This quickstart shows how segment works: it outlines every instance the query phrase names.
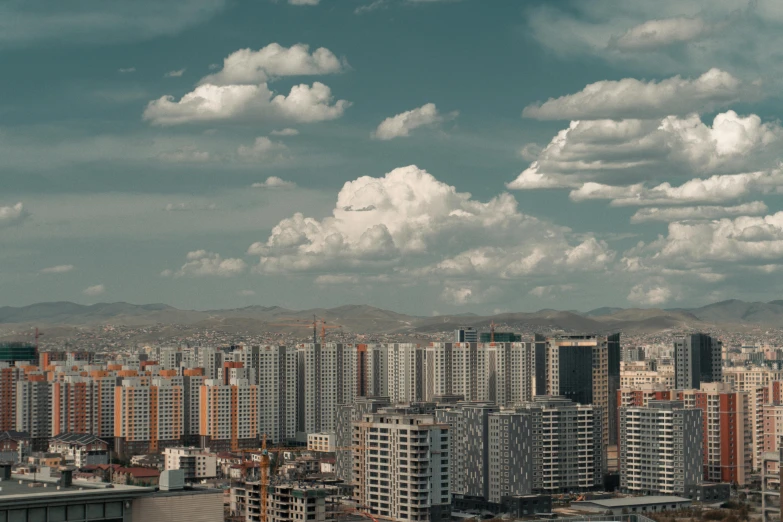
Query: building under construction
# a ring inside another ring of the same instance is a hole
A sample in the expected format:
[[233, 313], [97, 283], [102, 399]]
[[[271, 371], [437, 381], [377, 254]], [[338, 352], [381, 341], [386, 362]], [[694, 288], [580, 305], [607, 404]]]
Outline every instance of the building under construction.
[[36, 345], [23, 342], [0, 342], [0, 362], [26, 361], [32, 364], [38, 364], [38, 354]]

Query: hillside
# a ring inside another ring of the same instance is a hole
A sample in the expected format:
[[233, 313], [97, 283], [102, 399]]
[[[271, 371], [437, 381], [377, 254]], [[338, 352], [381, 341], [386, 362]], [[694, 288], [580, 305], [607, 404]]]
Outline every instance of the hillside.
[[89, 327], [103, 325], [119, 325], [137, 327], [149, 325], [183, 325], [198, 328], [211, 328], [231, 332], [304, 332], [309, 329], [314, 315], [332, 325], [341, 325], [345, 331], [356, 333], [431, 333], [452, 330], [460, 326], [471, 326], [486, 330], [492, 322], [521, 330], [540, 328], [590, 332], [625, 331], [653, 332], [677, 329], [706, 328], [713, 326], [741, 326], [762, 325], [772, 327], [783, 327], [783, 300], [767, 303], [730, 300], [691, 309], [598, 308], [584, 313], [572, 311], [542, 310], [532, 313], [507, 313], [485, 316], [468, 313], [430, 317], [411, 316], [366, 305], [348, 305], [332, 308], [292, 310], [275, 306], [253, 306], [222, 310], [182, 310], [163, 304], [100, 303], [88, 306], [69, 302], [42, 303], [21, 307], [0, 307], [0, 326], [16, 329], [35, 326], [44, 327]]

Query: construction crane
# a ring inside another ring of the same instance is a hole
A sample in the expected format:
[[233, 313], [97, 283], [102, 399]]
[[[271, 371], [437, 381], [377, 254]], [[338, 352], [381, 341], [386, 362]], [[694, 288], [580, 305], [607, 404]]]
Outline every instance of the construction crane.
[[494, 345], [495, 339], [495, 324], [493, 319], [490, 324], [490, 343]]
[[[263, 434], [260, 458], [260, 502], [261, 522], [267, 522], [267, 499], [271, 473], [271, 452], [275, 452], [275, 461], [279, 460], [278, 456], [281, 451], [302, 451], [307, 449], [303, 447], [281, 447], [267, 448], [267, 435]], [[244, 454], [247, 450], [243, 451], [243, 462], [244, 460]]]
[[[313, 344], [317, 344], [318, 332], [318, 324], [319, 320], [314, 314], [312, 323], [308, 322], [308, 323], [295, 322], [291, 323], [274, 323], [267, 325], [270, 326], [300, 327], [313, 327]], [[342, 328], [342, 325], [327, 325], [326, 320], [324, 319], [320, 319], [321, 332], [321, 344], [325, 343], [326, 330], [331, 329]]]

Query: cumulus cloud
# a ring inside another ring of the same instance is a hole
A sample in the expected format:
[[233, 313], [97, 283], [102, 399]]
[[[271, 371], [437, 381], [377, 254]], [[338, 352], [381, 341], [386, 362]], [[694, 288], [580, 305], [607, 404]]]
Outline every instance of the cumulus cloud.
[[252, 159], [256, 160], [270, 157], [272, 155], [277, 152], [287, 149], [287, 148], [283, 143], [271, 141], [268, 137], [261, 136], [256, 138], [252, 146], [240, 146], [237, 152], [240, 157], [247, 159]]
[[10, 206], [0, 206], [0, 229], [19, 224], [26, 219], [29, 215], [25, 210], [22, 202], [19, 202]]
[[718, 107], [737, 101], [743, 93], [743, 83], [727, 72], [714, 68], [695, 79], [684, 79], [678, 76], [660, 81], [644, 81], [628, 78], [617, 81], [601, 81], [587, 85], [582, 91], [525, 107], [522, 116], [542, 120], [644, 118], [664, 117], [670, 115], [684, 115], [697, 111], [710, 111]]
[[71, 271], [75, 268], [74, 265], [67, 264], [69, 265], [58, 265], [41, 269], [40, 272], [46, 274], [59, 274], [66, 273]]
[[122, 74], [127, 74], [136, 72], [136, 68], [134, 67], [129, 67], [127, 68], [122, 68], [118, 69], [118, 72]]
[[389, 140], [400, 137], [408, 137], [413, 130], [422, 127], [433, 126], [457, 116], [456, 112], [446, 115], [440, 114], [434, 103], [428, 103], [420, 107], [410, 110], [385, 119], [377, 128], [372, 135], [375, 138], [381, 140]]
[[93, 285], [86, 288], [81, 292], [87, 296], [96, 296], [104, 294], [106, 292], [106, 288], [104, 284], [96, 284], [98, 285]]
[[175, 271], [170, 270], [166, 270], [160, 274], [165, 277], [169, 276], [180, 277], [206, 277], [211, 276], [226, 277], [230, 277], [238, 275], [246, 271], [247, 265], [244, 260], [237, 258], [224, 258], [218, 254], [204, 250], [196, 250], [188, 253], [186, 257], [186, 263], [179, 269]]
[[675, 293], [665, 282], [658, 279], [653, 280], [633, 286], [627, 298], [629, 301], [643, 305], [652, 306], [658, 306], [670, 301], [675, 297]]
[[265, 83], [257, 85], [223, 85], [203, 84], [177, 101], [171, 96], [164, 96], [148, 103], [142, 117], [154, 125], [166, 126], [192, 123], [241, 120], [248, 121], [275, 120], [285, 120], [299, 122], [312, 122], [336, 119], [342, 116], [345, 110], [350, 106], [350, 102], [343, 100], [334, 101], [330, 88], [318, 81], [311, 86], [303, 84], [293, 86], [288, 95], [274, 94]]
[[735, 173], [753, 171], [768, 167], [776, 159], [777, 147], [783, 139], [783, 130], [777, 122], [762, 122], [758, 115], [741, 116], [731, 110], [715, 116], [711, 126], [705, 125], [696, 114], [685, 117], [671, 116], [657, 120], [641, 120], [637, 119], [572, 121], [568, 128], [561, 130], [542, 151], [534, 162], [507, 186], [513, 189], [564, 188], [580, 188], [584, 182], [616, 182], [641, 181], [661, 174], [687, 176], [702, 174]]
[[288, 0], [289, 5], [304, 6], [314, 6], [319, 4], [320, 0]]
[[278, 77], [291, 76], [335, 74], [344, 71], [348, 66], [346, 61], [337, 57], [331, 50], [321, 47], [310, 53], [308, 45], [300, 43], [287, 48], [276, 43], [272, 43], [258, 50], [253, 50], [248, 48], [235, 51], [225, 58], [222, 69], [216, 73], [207, 76], [201, 79], [199, 83], [222, 86], [227, 85], [257, 85]]
[[657, 49], [675, 44], [693, 41], [707, 34], [712, 28], [700, 18], [692, 18], [678, 17], [674, 18], [650, 20], [629, 29], [621, 35], [610, 40], [609, 46], [625, 52], [643, 52]]
[[175, 70], [170, 71], [164, 74], [164, 77], [182, 77], [184, 73], [186, 70], [184, 67], [183, 69]]
[[299, 130], [292, 128], [283, 128], [285, 129], [273, 130], [270, 133], [271, 135], [276, 136], [286, 137], [295, 136], [299, 135]]
[[500, 296], [502, 292], [497, 286], [485, 286], [480, 284], [466, 285], [457, 285], [447, 284], [443, 289], [440, 296], [441, 300], [446, 303], [461, 305], [486, 303]]
[[267, 239], [249, 246], [248, 254], [260, 257], [255, 271], [261, 273], [318, 273], [319, 284], [366, 281], [368, 277], [384, 276], [390, 279], [438, 281], [448, 282], [443, 293], [453, 303], [492, 297], [479, 291], [478, 281], [491, 280], [524, 280], [538, 275], [604, 271], [616, 255], [604, 242], [592, 237], [578, 238], [569, 230], [519, 212], [516, 201], [510, 194], [502, 194], [486, 202], [476, 201], [469, 193], [462, 193], [415, 166], [397, 168], [380, 178], [365, 176], [346, 183], [338, 195], [332, 216], [320, 220], [298, 213], [275, 226]]
[[709, 220], [737, 216], [745, 216], [762, 215], [767, 213], [768, 209], [767, 205], [760, 201], [757, 201], [734, 206], [727, 207], [723, 206], [704, 206], [672, 208], [648, 208], [638, 210], [631, 218], [631, 223], [640, 223], [657, 221], [662, 222], [668, 222], [690, 220]]
[[610, 199], [612, 206], [633, 206], [674, 205], [698, 203], [720, 203], [736, 199], [753, 192], [768, 192], [783, 183], [783, 173], [779, 168], [774, 170], [728, 175], [717, 175], [704, 179], [696, 178], [677, 186], [665, 182], [653, 187], [648, 187], [643, 183], [625, 186], [615, 186], [592, 182], [585, 183], [577, 189], [570, 192], [569, 196], [574, 201]]
[[252, 188], [280, 189], [286, 189], [295, 188], [296, 184], [292, 182], [284, 180], [282, 178], [275, 176], [270, 176], [263, 182], [252, 183]]
[[689, 269], [704, 267], [711, 269], [714, 267], [744, 265], [767, 265], [783, 256], [783, 212], [765, 216], [742, 216], [732, 219], [727, 218], [704, 222], [675, 222], [669, 224], [667, 235], [649, 243], [642, 243], [624, 253], [622, 261], [628, 271], [648, 271], [661, 268], [672, 269], [676, 268]]

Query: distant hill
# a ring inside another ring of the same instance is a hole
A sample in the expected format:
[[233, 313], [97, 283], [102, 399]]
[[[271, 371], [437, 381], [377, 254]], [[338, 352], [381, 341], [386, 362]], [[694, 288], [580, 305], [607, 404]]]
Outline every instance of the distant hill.
[[783, 299], [766, 303], [729, 300], [691, 309], [653, 309], [602, 307], [584, 313], [546, 309], [533, 313], [507, 313], [485, 316], [466, 313], [429, 317], [407, 315], [366, 305], [345, 305], [340, 307], [293, 310], [275, 306], [251, 306], [233, 309], [200, 311], [179, 309], [163, 304], [138, 305], [122, 302], [85, 305], [68, 302], [41, 303], [22, 307], [0, 307], [0, 326], [16, 327], [45, 326], [50, 330], [54, 327], [88, 327], [106, 324], [140, 326], [157, 324], [181, 325], [241, 332], [307, 332], [311, 327], [313, 315], [347, 331], [357, 333], [398, 333], [407, 334], [443, 332], [465, 325], [487, 330], [491, 322], [517, 328], [543, 328], [590, 332], [627, 331], [652, 332], [669, 330], [708, 329], [717, 326], [748, 326], [761, 325], [783, 328]]

